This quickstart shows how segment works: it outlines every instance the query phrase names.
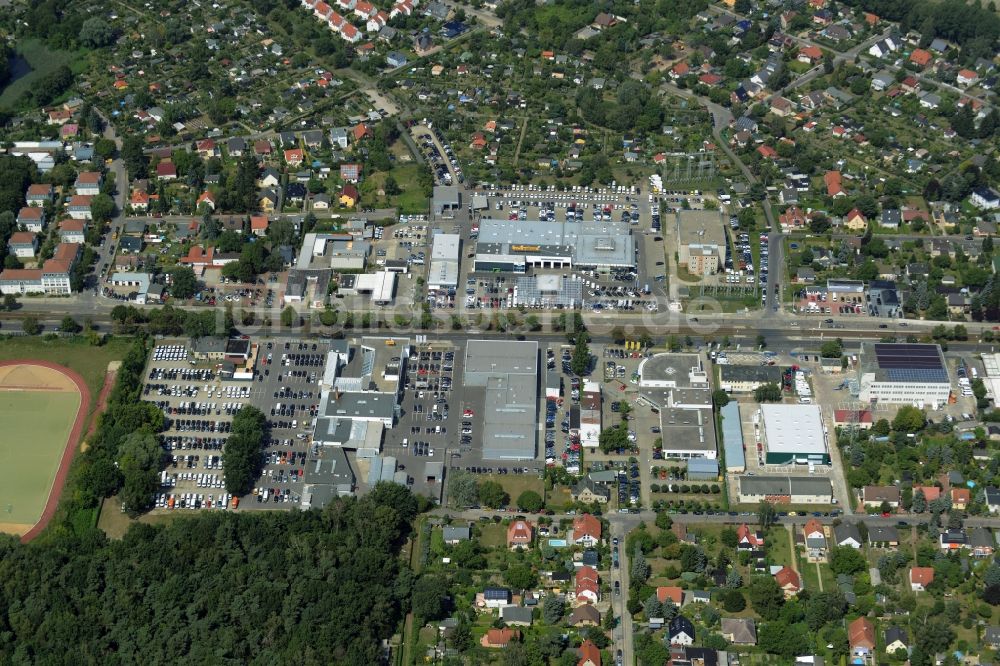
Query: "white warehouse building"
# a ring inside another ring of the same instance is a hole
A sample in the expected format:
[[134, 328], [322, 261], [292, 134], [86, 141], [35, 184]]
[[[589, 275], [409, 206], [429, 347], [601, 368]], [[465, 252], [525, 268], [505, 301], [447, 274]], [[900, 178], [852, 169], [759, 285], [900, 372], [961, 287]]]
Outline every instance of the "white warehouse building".
[[952, 387], [944, 357], [940, 346], [932, 344], [896, 343], [862, 344], [859, 356], [858, 378], [859, 386], [859, 400], [870, 403], [892, 403], [936, 406], [947, 404]]

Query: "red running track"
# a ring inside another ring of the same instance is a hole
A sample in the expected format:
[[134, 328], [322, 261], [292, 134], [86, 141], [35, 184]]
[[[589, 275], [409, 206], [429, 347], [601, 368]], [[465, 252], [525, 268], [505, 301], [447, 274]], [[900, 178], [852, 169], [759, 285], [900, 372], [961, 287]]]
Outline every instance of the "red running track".
[[[89, 389], [81, 376], [74, 371], [54, 363], [45, 361], [28, 359], [22, 360], [0, 362], [0, 367], [26, 365], [38, 366], [54, 370], [69, 378], [75, 385], [81, 396], [81, 402], [70, 434], [65, 446], [54, 481], [39, 521], [26, 533], [20, 539], [22, 543], [27, 543], [36, 537], [48, 526], [56, 511], [75, 451], [79, 444], [82, 431], [87, 419], [91, 396]], [[107, 378], [101, 392], [101, 399], [105, 398], [110, 387]], [[103, 401], [97, 405], [97, 412], [103, 409]]]

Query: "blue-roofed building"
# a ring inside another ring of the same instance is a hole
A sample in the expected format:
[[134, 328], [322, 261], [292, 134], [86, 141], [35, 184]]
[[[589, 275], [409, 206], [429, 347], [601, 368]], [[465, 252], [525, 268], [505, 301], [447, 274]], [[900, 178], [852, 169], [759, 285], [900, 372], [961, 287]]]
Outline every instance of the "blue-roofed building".
[[719, 466], [717, 460], [705, 458], [692, 458], [687, 460], [687, 479], [691, 481], [714, 481], [718, 480], [719, 474]]
[[951, 390], [950, 378], [940, 346], [932, 344], [898, 343], [862, 344], [858, 367], [859, 399], [864, 402], [877, 403], [936, 405], [946, 404]]
[[726, 471], [740, 473], [745, 472], [746, 466], [739, 405], [735, 402], [731, 402], [721, 409], [723, 446], [724, 450]]

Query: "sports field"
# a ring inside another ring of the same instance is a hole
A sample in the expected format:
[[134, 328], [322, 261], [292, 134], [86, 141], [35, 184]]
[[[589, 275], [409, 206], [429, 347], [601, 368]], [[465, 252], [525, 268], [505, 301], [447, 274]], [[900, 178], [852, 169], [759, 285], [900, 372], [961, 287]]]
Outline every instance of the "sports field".
[[67, 452], [72, 453], [71, 439], [78, 438], [85, 414], [81, 413], [82, 394], [72, 378], [57, 369], [32, 364], [11, 364], [0, 367], [0, 440], [0, 531], [23, 535], [40, 521], [52, 494]]

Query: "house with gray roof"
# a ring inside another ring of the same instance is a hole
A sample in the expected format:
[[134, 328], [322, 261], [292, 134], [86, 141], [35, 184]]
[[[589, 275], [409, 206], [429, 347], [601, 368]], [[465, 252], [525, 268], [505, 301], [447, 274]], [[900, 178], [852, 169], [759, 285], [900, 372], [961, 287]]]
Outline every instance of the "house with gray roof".
[[838, 525], [833, 526], [833, 530], [835, 545], [840, 546], [848, 546], [856, 549], [860, 549], [862, 545], [862, 541], [860, 533], [855, 523], [843, 522]]
[[730, 643], [737, 645], [756, 645], [757, 641], [757, 637], [755, 623], [752, 618], [722, 618], [721, 623], [721, 635]]
[[887, 548], [899, 546], [899, 537], [897, 528], [890, 525], [888, 526], [872, 526], [868, 528], [869, 543], [874, 547]]
[[471, 531], [469, 526], [456, 526], [448, 525], [443, 527], [443, 539], [446, 544], [454, 545], [462, 541], [468, 541], [471, 537]]
[[531, 626], [533, 618], [531, 609], [518, 606], [508, 605], [500, 608], [500, 618], [509, 626]]

